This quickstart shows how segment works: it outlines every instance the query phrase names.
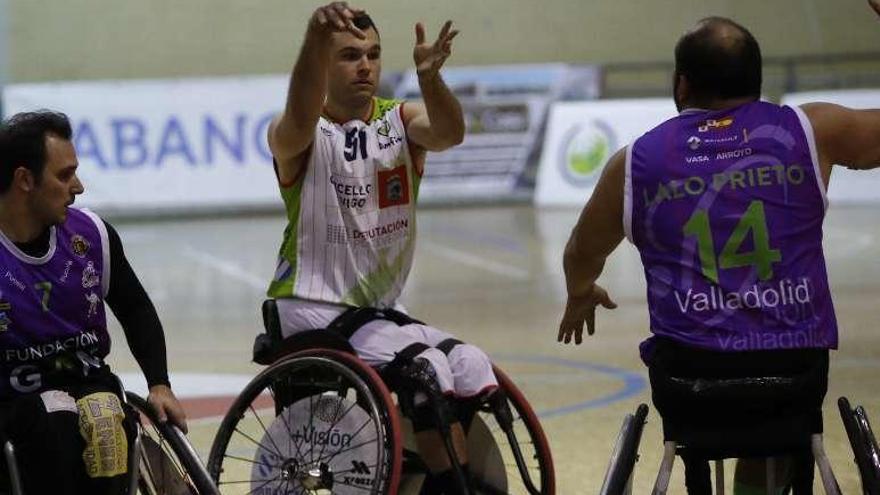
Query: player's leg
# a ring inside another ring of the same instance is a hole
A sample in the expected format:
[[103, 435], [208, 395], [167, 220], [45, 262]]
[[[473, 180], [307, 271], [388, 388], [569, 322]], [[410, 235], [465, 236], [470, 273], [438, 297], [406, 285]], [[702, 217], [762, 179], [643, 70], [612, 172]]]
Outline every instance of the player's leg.
[[2, 421], [4, 437], [13, 443], [24, 490], [28, 495], [55, 494], [75, 494], [79, 492], [78, 485], [81, 481], [81, 471], [71, 467], [82, 466], [83, 441], [79, 433], [77, 410], [75, 400], [65, 392], [54, 390], [38, 394], [29, 394], [5, 403]]
[[498, 387], [498, 383], [493, 371], [491, 360], [486, 353], [476, 346], [462, 342], [449, 333], [427, 325], [417, 324], [403, 326], [404, 330], [415, 334], [419, 340], [442, 351], [446, 355], [453, 378], [454, 391], [456, 398], [469, 399], [486, 395]]
[[130, 469], [137, 469], [129, 464], [129, 450], [133, 443], [136, 432], [135, 419], [131, 417], [123, 406], [123, 402], [118, 394], [122, 392], [114, 375], [105, 367], [86, 383], [74, 391], [79, 413], [79, 432], [85, 443], [83, 447], [80, 464], [85, 461], [85, 483], [88, 493], [113, 494], [125, 494], [130, 484]]
[[[767, 461], [763, 459], [741, 459], [737, 461], [734, 479], [734, 495], [758, 495], [767, 493]], [[792, 475], [791, 468], [791, 459], [787, 457], [776, 457], [773, 463], [775, 468], [774, 479], [776, 480], [774, 494], [781, 494], [785, 488], [789, 486]]]
[[423, 391], [414, 391], [411, 397], [402, 399], [411, 403], [405, 406], [410, 409], [409, 413], [415, 433], [415, 439], [420, 455], [431, 473], [433, 483], [443, 488], [445, 493], [458, 493], [460, 483], [447, 452], [444, 436], [448, 436], [458, 462], [467, 475], [467, 455], [464, 431], [445, 398], [455, 395], [455, 383], [449, 361], [443, 352], [429, 345], [421, 332], [408, 331], [412, 325], [400, 326], [388, 320], [374, 320], [355, 332], [349, 340], [361, 359], [376, 368], [406, 356], [410, 361], [403, 371], [404, 376], [413, 379]]

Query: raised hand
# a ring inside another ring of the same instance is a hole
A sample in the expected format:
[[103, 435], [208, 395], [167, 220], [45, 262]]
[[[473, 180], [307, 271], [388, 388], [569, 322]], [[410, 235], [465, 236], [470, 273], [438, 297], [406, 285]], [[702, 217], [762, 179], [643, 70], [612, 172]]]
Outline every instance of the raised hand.
[[426, 38], [424, 25], [420, 22], [416, 24], [415, 28], [416, 38], [416, 43], [413, 50], [413, 57], [417, 72], [420, 75], [437, 73], [451, 54], [452, 41], [460, 31], [452, 29], [452, 21], [447, 21], [443, 26], [438, 37], [433, 43], [429, 44], [426, 42]]
[[315, 10], [310, 21], [309, 26], [319, 29], [324, 32], [349, 32], [361, 39], [365, 39], [366, 35], [363, 31], [354, 25], [353, 20], [357, 15], [362, 14], [365, 10], [351, 7], [345, 2], [333, 2]]
[[558, 342], [570, 343], [574, 336], [574, 344], [581, 345], [584, 323], [586, 323], [588, 334], [592, 335], [595, 331], [595, 308], [599, 305], [612, 310], [617, 307], [608, 294], [601, 286], [594, 284], [592, 292], [588, 296], [576, 297], [569, 296], [564, 314], [560, 324], [557, 338]]

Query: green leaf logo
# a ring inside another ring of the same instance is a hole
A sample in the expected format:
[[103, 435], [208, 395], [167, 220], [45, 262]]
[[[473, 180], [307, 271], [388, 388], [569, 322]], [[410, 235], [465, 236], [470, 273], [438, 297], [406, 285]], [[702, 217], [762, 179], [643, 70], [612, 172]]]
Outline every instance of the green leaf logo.
[[561, 167], [564, 175], [572, 184], [580, 186], [587, 186], [594, 183], [616, 145], [613, 133], [609, 126], [600, 121], [594, 121], [572, 127], [567, 133], [561, 149]]

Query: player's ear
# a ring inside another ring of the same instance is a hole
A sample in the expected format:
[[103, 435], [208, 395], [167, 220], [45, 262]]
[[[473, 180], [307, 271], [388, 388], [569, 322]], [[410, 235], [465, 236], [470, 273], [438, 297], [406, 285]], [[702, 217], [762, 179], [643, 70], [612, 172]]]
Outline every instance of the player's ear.
[[678, 110], [681, 111], [684, 107], [685, 102], [687, 102], [690, 95], [690, 86], [686, 76], [676, 73], [673, 76], [673, 97]]
[[18, 166], [13, 173], [12, 187], [17, 188], [23, 192], [29, 193], [36, 188], [36, 179], [30, 170], [23, 166]]

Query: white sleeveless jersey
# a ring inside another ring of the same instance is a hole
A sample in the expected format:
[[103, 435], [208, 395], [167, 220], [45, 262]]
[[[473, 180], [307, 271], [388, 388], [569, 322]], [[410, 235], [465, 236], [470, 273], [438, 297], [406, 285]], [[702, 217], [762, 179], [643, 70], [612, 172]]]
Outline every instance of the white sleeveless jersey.
[[289, 218], [274, 279], [268, 291], [269, 297], [293, 297], [346, 305], [384, 307], [392, 307], [402, 291], [412, 264], [416, 232], [415, 209], [419, 180], [410, 157], [402, 115], [402, 102], [375, 98], [372, 116], [368, 123], [356, 119], [341, 125], [320, 117], [312, 147], [303, 177], [281, 190]]

